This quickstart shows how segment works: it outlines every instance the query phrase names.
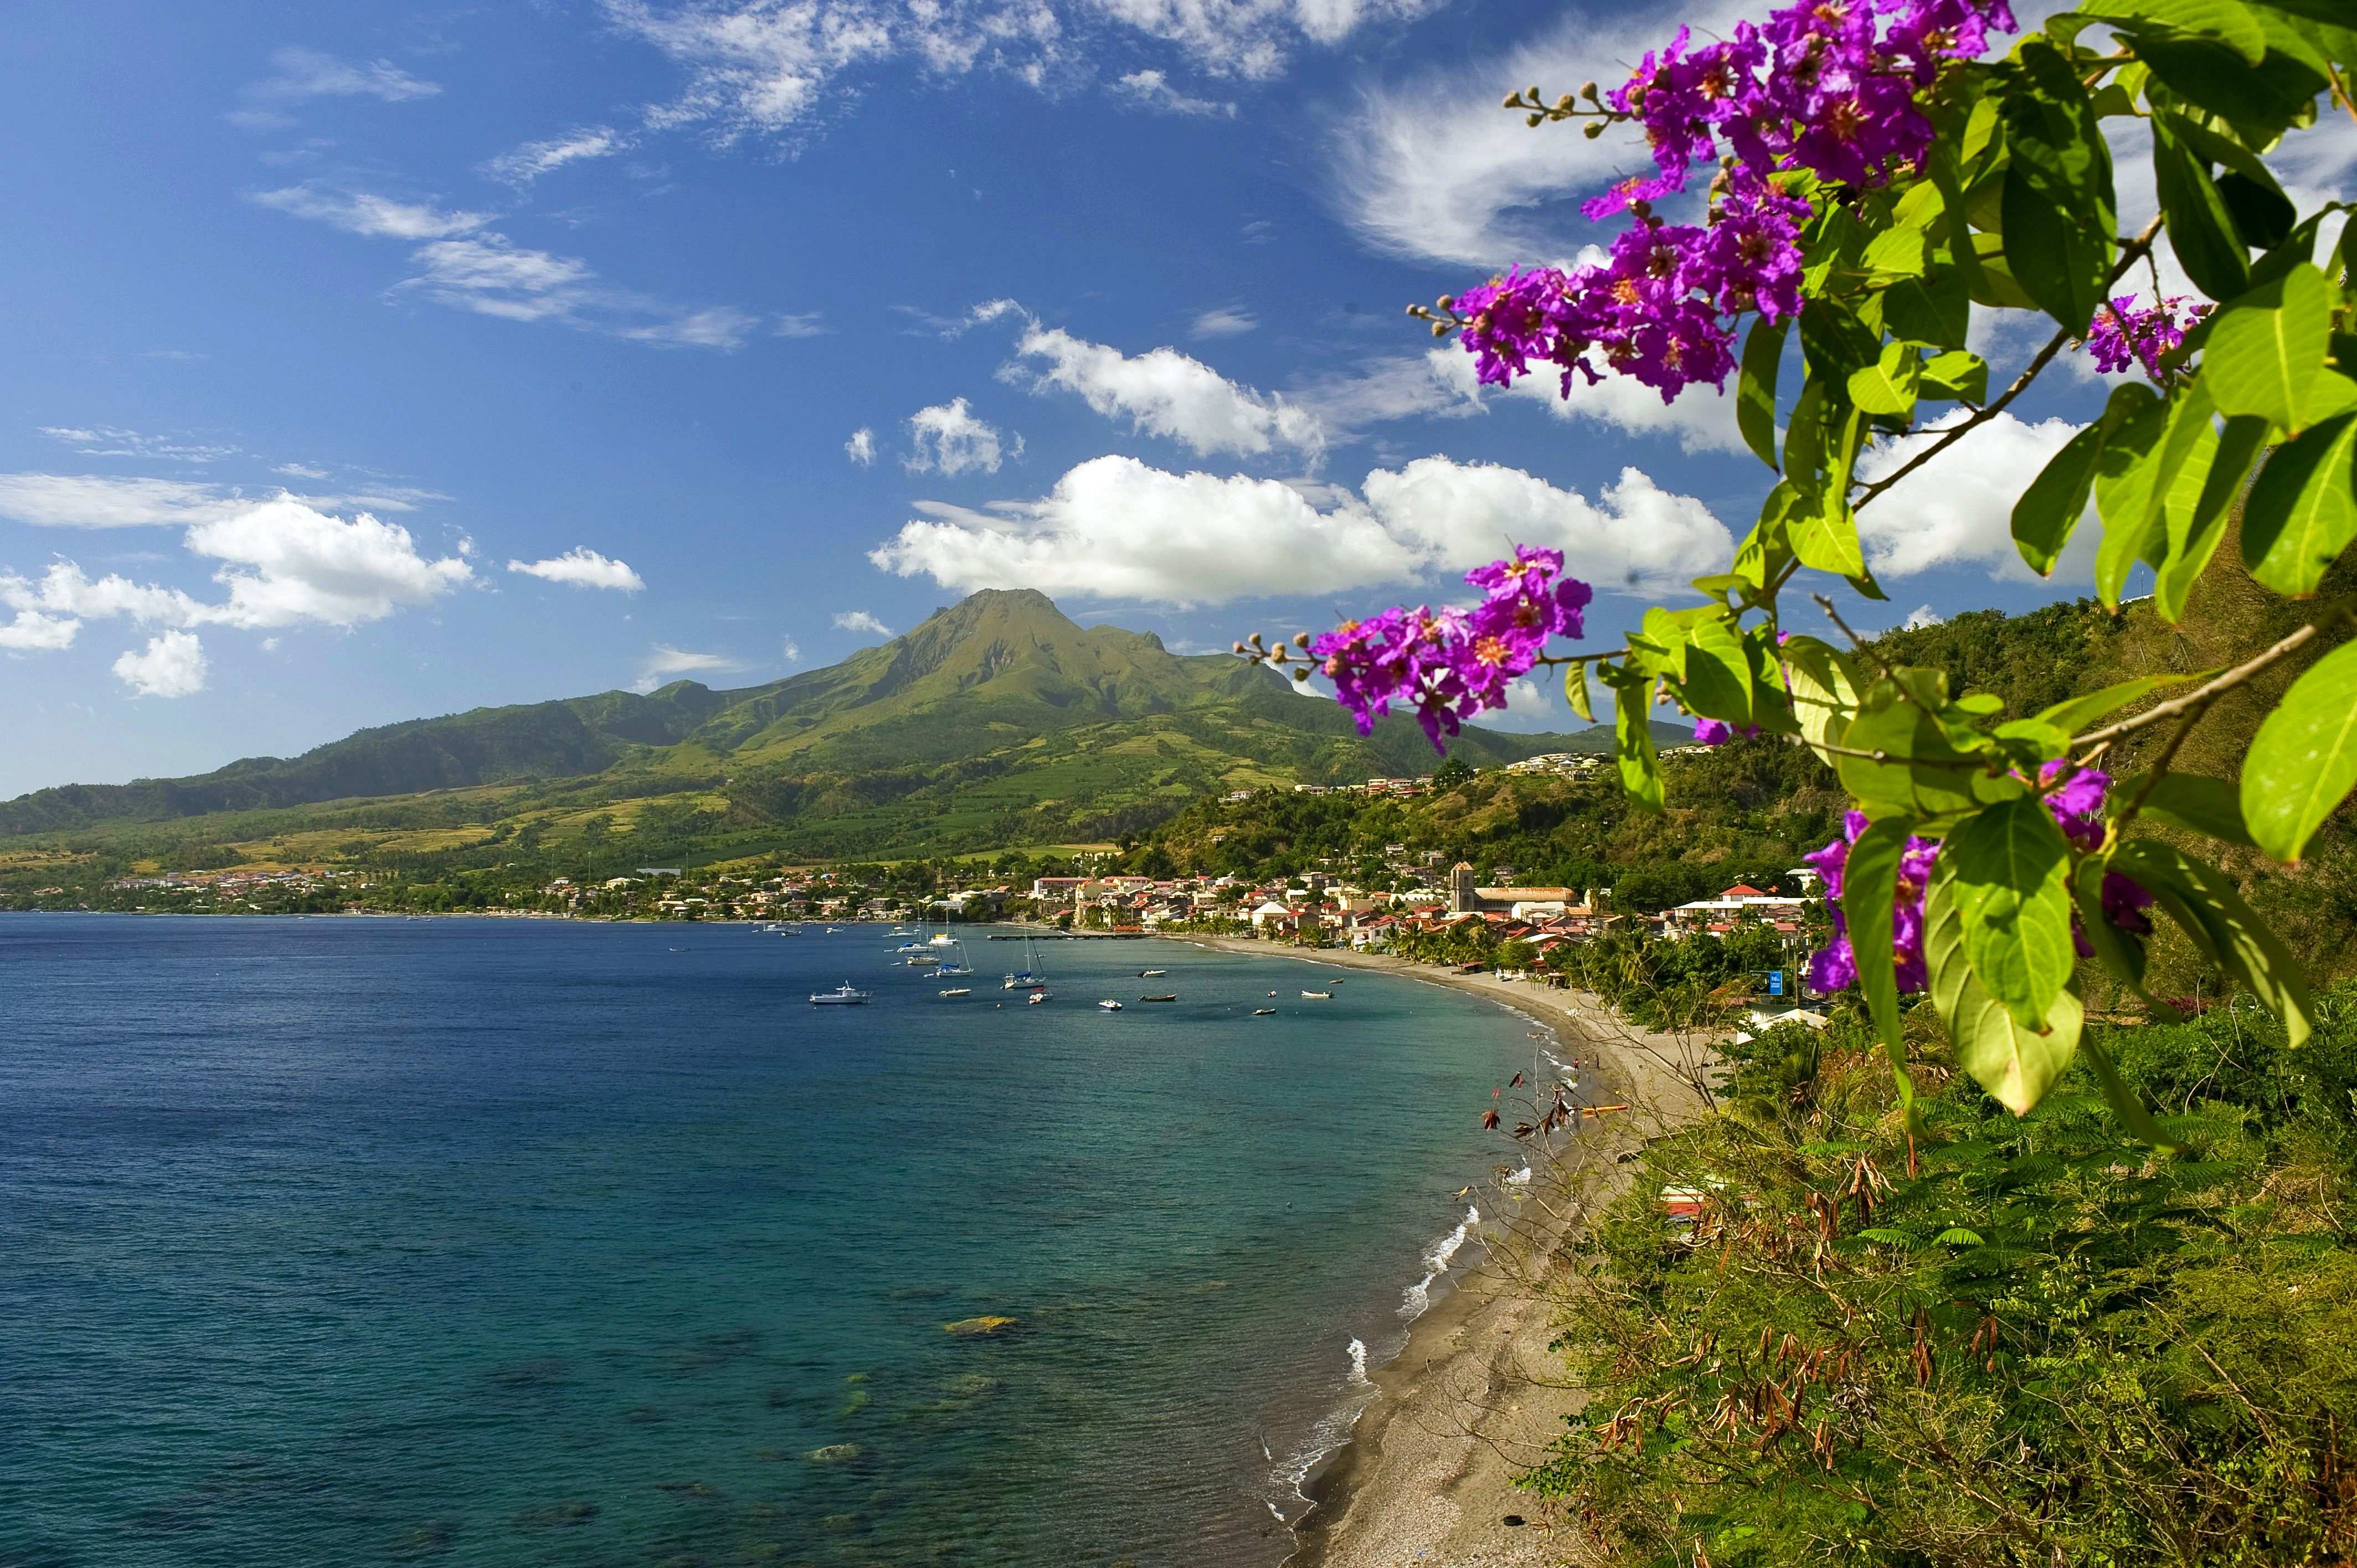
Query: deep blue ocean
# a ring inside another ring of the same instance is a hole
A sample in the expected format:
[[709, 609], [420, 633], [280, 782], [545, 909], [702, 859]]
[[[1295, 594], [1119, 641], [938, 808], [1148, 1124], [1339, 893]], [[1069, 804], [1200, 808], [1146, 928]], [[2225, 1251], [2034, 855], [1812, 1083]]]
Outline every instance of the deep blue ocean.
[[[0, 916], [0, 1564], [693, 1564], [1221, 1566], [1279, 1562], [1303, 1462], [1331, 1446], [1366, 1391], [1352, 1377], [1354, 1341], [1379, 1362], [1397, 1348], [1428, 1261], [1467, 1216], [1457, 1191], [1506, 1155], [1477, 1128], [1491, 1086], [1530, 1059], [1529, 1025], [1495, 1006], [1411, 981], [1352, 973], [1326, 1003], [1298, 997], [1335, 972], [1161, 941], [1042, 943], [1055, 1001], [1033, 1007], [998, 987], [1022, 943], [970, 940], [974, 981], [942, 981], [899, 964], [881, 926], [783, 938], [743, 927], [464, 920]], [[873, 991], [866, 1007], [812, 1009], [805, 995], [847, 980]], [[977, 1314], [1017, 1320], [992, 1337], [943, 1331]]]

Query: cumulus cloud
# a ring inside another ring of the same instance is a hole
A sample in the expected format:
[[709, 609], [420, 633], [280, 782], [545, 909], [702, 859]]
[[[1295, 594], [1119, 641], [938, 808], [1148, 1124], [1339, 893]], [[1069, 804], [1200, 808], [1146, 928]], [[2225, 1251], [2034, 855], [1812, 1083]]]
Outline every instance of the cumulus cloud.
[[240, 89], [241, 107], [226, 116], [233, 124], [249, 130], [282, 129], [295, 123], [288, 107], [313, 99], [326, 97], [368, 97], [392, 104], [438, 95], [440, 85], [417, 79], [384, 59], [363, 63], [349, 62], [321, 51], [301, 48], [285, 48], [272, 54], [273, 74]]
[[507, 570], [579, 588], [613, 589], [635, 594], [646, 585], [638, 573], [623, 562], [607, 557], [583, 545], [551, 558], [528, 563], [521, 560], [510, 560]]
[[9, 622], [0, 624], [0, 650], [13, 653], [62, 650], [72, 644], [80, 629], [81, 621], [28, 609], [18, 611]]
[[1028, 586], [1056, 594], [1192, 607], [1267, 596], [1329, 593], [1417, 583], [1496, 558], [1508, 539], [1565, 549], [1571, 570], [1605, 588], [1652, 592], [1723, 562], [1732, 541], [1699, 500], [1665, 492], [1631, 467], [1595, 501], [1512, 468], [1434, 457], [1369, 473], [1358, 494], [1339, 487], [1158, 470], [1127, 456], [1103, 456], [1072, 468], [1046, 498], [977, 511], [931, 503], [868, 557], [878, 568], [905, 576], [925, 575], [955, 591]]
[[802, 658], [802, 653], [796, 640], [789, 635], [781, 639], [780, 655], [783, 662], [790, 666], [799, 664]]
[[[1982, 568], [1995, 580], [2039, 581], [2011, 542], [2010, 515], [2016, 501], [2050, 459], [2082, 426], [2056, 418], [2031, 424], [2000, 413], [1857, 512], [1857, 522], [1869, 564], [1878, 575], [1898, 577], [1942, 568]], [[1940, 432], [1970, 415], [1961, 408], [1944, 414], [1920, 432], [1871, 448], [1858, 462], [1858, 477], [1870, 483], [1889, 477], [1935, 442]], [[2100, 531], [2090, 506], [2056, 569], [2055, 581], [2089, 583]]]
[[[1566, 232], [1582, 226], [1574, 202], [1641, 166], [1650, 167], [1641, 136], [1611, 134], [1591, 142], [1570, 124], [1529, 129], [1521, 115], [1499, 109], [1501, 88], [1535, 82], [1553, 94], [1585, 81], [1622, 81], [1640, 57], [1665, 42], [1669, 30], [1658, 10], [1642, 6], [1610, 14], [1583, 5], [1534, 40], [1502, 54], [1426, 69], [1399, 82], [1366, 86], [1355, 105], [1334, 118], [1329, 138], [1329, 191], [1341, 218], [1375, 249], [1406, 257], [1484, 269], [1562, 256]], [[1731, 0], [1709, 0], [1679, 15], [1700, 37], [1726, 36], [1749, 8]]]
[[845, 444], [845, 450], [852, 461], [864, 467], [872, 466], [876, 459], [877, 448], [873, 428], [863, 426], [854, 431]]
[[911, 472], [936, 471], [950, 477], [973, 472], [996, 472], [1007, 454], [1019, 458], [1024, 446], [1020, 435], [1012, 437], [1011, 448], [1003, 445], [1002, 432], [973, 413], [966, 399], [961, 396], [945, 404], [924, 407], [908, 420], [913, 449], [903, 464]]
[[1171, 85], [1165, 72], [1151, 69], [1134, 71], [1117, 79], [1108, 90], [1115, 97], [1134, 106], [1159, 113], [1192, 116], [1234, 118], [1238, 113], [1236, 102], [1190, 96]]
[[[1177, 440], [1200, 456], [1222, 453], [1258, 456], [1283, 446], [1316, 458], [1323, 450], [1326, 436], [1315, 414], [1280, 396], [1260, 392], [1229, 380], [1202, 362], [1168, 346], [1134, 356], [1030, 320], [1014, 350], [1020, 359], [1045, 362], [1030, 381], [1034, 391], [1059, 390], [1078, 393], [1100, 415], [1127, 421], [1134, 431]], [[1008, 379], [1023, 380], [1026, 371], [1010, 365]]]
[[1190, 335], [1198, 338], [1216, 338], [1243, 335], [1256, 330], [1259, 325], [1257, 318], [1250, 310], [1238, 306], [1221, 306], [1198, 314], [1190, 327]]
[[1931, 604], [1925, 603], [1910, 612], [1901, 624], [1905, 629], [1921, 629], [1945, 623], [1946, 618], [1936, 611]]
[[863, 608], [835, 613], [832, 618], [832, 624], [837, 628], [889, 639], [893, 634], [891, 628], [876, 617]]
[[199, 639], [192, 633], [169, 629], [150, 639], [144, 650], [127, 650], [114, 660], [111, 671], [137, 695], [168, 699], [188, 696], [205, 689], [209, 665]]
[[735, 306], [683, 306], [610, 284], [585, 260], [522, 245], [489, 227], [491, 216], [311, 184], [254, 193], [256, 203], [360, 235], [411, 243], [412, 275], [392, 285], [390, 296], [415, 295], [452, 308], [517, 322], [549, 322], [660, 346], [736, 349], [760, 326], [760, 317]]
[[487, 161], [479, 168], [486, 177], [520, 187], [567, 165], [615, 156], [629, 149], [630, 140], [608, 126], [592, 126], [527, 143]]

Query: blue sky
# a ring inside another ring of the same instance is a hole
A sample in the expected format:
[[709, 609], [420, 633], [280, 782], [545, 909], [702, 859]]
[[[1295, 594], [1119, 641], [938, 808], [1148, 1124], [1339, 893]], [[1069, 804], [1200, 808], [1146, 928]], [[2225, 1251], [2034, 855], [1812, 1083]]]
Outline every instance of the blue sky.
[[[1039, 585], [1076, 617], [1154, 630], [1185, 650], [1403, 599], [1448, 599], [1457, 575], [1515, 538], [1560, 544], [1605, 588], [1590, 625], [1608, 637], [1747, 529], [1769, 480], [1707, 395], [1664, 408], [1643, 388], [1476, 394], [1463, 355], [1435, 349], [1400, 309], [1517, 261], [1568, 260], [1598, 237], [1573, 205], [1636, 156], [1632, 145], [1526, 128], [1496, 102], [1510, 86], [1615, 80], [1662, 29], [1661, 12], [1452, 0], [557, 0], [477, 8], [74, 2], [13, 5], [0, 20], [0, 185], [19, 240], [0, 254], [0, 791], [190, 772], [408, 717], [689, 678], [737, 686], [834, 660], [979, 586]], [[1868, 532], [1894, 602], [1859, 609], [1866, 625], [2081, 592], [2083, 566], [2039, 584], [2012, 564], [2003, 522], [2013, 495], [2104, 392], [2079, 371], [1888, 499]], [[2304, 195], [2346, 188], [2357, 144], [2335, 128], [2285, 169]], [[1534, 690], [1510, 724], [1562, 725], [1568, 713]], [[2001, 375], [2029, 340], [1987, 345]], [[2124, 220], [2150, 199], [2123, 173]]]

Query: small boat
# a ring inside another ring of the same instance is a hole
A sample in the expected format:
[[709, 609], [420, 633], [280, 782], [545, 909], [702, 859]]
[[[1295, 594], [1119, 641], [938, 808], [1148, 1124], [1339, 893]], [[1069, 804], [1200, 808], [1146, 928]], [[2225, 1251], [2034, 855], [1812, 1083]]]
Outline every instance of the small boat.
[[1050, 993], [1042, 988], [1031, 992], [1027, 1000], [1028, 1004], [1036, 1005], [1045, 1003], [1050, 999]]
[[940, 965], [941, 961], [937, 956], [924, 952], [913, 953], [903, 961], [905, 966], [920, 967], [934, 967]]
[[942, 989], [939, 993], [942, 998], [957, 998], [968, 996], [972, 993], [970, 987], [953, 987]]
[[809, 1001], [812, 1005], [847, 1005], [865, 1004], [869, 999], [869, 993], [856, 989], [846, 982], [834, 991], [810, 994]]
[[1141, 1003], [1175, 1003], [1178, 999], [1177, 993], [1167, 993], [1155, 995], [1144, 995], [1139, 998]]
[[1100, 1000], [1098, 1004], [1099, 1008], [1109, 1012], [1124, 1010], [1124, 1004], [1116, 1000], [1111, 999]]
[[1256, 1016], [1275, 1015], [1276, 1009], [1262, 1008], [1254, 1010], [1253, 1015]]
[[1145, 978], [1161, 977], [1167, 974], [1167, 971], [1159, 969], [1148, 969], [1140, 972], [1140, 977]]
[[958, 940], [944, 931], [931, 938], [929, 945], [939, 947], [948, 947], [956, 945]]
[[1326, 991], [1318, 991], [1302, 990], [1301, 996], [1308, 999], [1331, 999], [1332, 993]]
[[1267, 993], [1267, 995], [1271, 997], [1275, 997], [1279, 993], [1273, 990]]

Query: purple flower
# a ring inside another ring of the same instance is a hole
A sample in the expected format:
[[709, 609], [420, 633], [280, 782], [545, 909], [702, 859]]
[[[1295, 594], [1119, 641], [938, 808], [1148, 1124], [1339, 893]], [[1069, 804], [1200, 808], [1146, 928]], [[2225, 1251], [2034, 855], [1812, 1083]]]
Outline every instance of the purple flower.
[[2105, 918], [2120, 929], [2140, 935], [2149, 935], [2153, 929], [2150, 918], [2144, 913], [2154, 902], [2153, 894], [2121, 873], [2107, 870], [2101, 889], [2101, 907]]
[[2105, 832], [2104, 814], [2110, 783], [2110, 776], [2099, 769], [2077, 767], [2067, 759], [2057, 758], [2041, 766], [2038, 783], [2046, 789], [2044, 802], [2058, 826], [2078, 849], [2085, 853], [2100, 846]]
[[2126, 371], [2133, 363], [2139, 363], [2149, 376], [2157, 380], [2163, 374], [2160, 359], [2181, 343], [2186, 330], [2212, 308], [2206, 304], [2188, 305], [2188, 296], [2169, 296], [2147, 309], [2137, 309], [2136, 295], [2118, 295], [2096, 309], [2083, 346], [2094, 358], [2099, 372], [2111, 373]]
[[1582, 637], [1585, 608], [1593, 597], [1591, 585], [1563, 575], [1564, 556], [1559, 551], [1524, 546], [1512, 556], [1468, 573], [1468, 584], [1487, 590], [1483, 601], [1470, 611], [1393, 608], [1362, 621], [1349, 622], [1318, 639], [1309, 648], [1363, 735], [1397, 703], [1408, 705], [1437, 748], [1468, 719], [1505, 704], [1509, 684], [1534, 666], [1553, 636]]
[[[1922, 991], [1928, 984], [1928, 971], [1923, 953], [1924, 907], [1930, 877], [1940, 849], [1939, 843], [1910, 835], [1902, 850], [1895, 888], [1892, 933], [1892, 952], [1898, 989], [1904, 993]], [[1852, 810], [1845, 815], [1843, 836], [1804, 857], [1823, 879], [1834, 934], [1830, 946], [1812, 957], [1809, 971], [1811, 985], [1821, 992], [1839, 991], [1857, 981], [1857, 962], [1841, 903], [1848, 851], [1870, 824], [1863, 813]]]
[[1727, 722], [1710, 718], [1696, 718], [1692, 740], [1695, 743], [1709, 747], [1721, 746], [1733, 737], [1732, 726]]

